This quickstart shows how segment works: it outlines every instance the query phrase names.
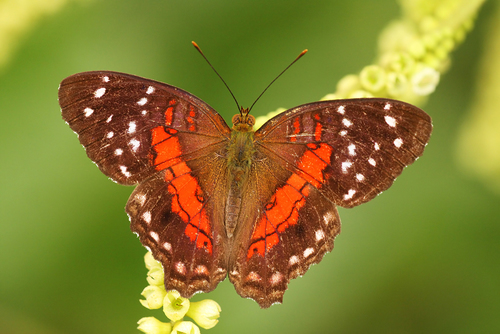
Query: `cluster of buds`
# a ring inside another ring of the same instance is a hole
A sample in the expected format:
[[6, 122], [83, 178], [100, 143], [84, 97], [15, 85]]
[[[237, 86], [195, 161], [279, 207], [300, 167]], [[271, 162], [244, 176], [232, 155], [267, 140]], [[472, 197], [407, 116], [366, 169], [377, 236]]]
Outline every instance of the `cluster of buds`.
[[[422, 104], [435, 89], [439, 82], [441, 74], [449, 68], [451, 62], [450, 57], [451, 52], [464, 40], [466, 33], [472, 29], [474, 20], [480, 7], [485, 0], [445, 0], [441, 1], [425, 0], [400, 0], [403, 12], [402, 18], [389, 24], [380, 35], [379, 42], [378, 60], [373, 64], [367, 65], [357, 74], [351, 74], [344, 77], [338, 82], [335, 92], [324, 96], [321, 100], [329, 100], [354, 98], [384, 97], [400, 100], [417, 105]], [[256, 117], [255, 129], [285, 109], [280, 109], [265, 116]]]
[[[163, 308], [164, 313], [170, 321], [168, 323], [160, 321], [153, 317], [146, 317], [139, 320], [138, 325], [138, 329], [147, 334], [173, 334], [182, 333], [197, 334], [201, 332], [198, 326], [208, 330], [217, 324], [221, 309], [217, 302], [210, 300], [204, 300], [197, 302], [192, 302], [188, 299], [181, 297], [179, 292], [174, 290], [166, 291], [164, 285], [164, 278], [163, 269], [160, 263], [153, 258], [152, 254], [149, 251], [145, 256], [145, 263], [148, 270], [147, 280], [149, 284], [143, 291], [142, 295], [145, 299], [140, 301], [143, 306], [149, 309], [158, 309]], [[196, 323], [182, 320], [186, 316], [192, 318]]]
[[356, 75], [348, 75], [339, 81], [336, 92], [325, 96], [323, 100], [369, 97], [386, 97], [405, 101], [414, 104], [421, 104], [435, 89], [439, 81], [441, 74], [447, 70], [450, 64], [450, 54], [463, 40], [466, 34], [472, 27], [478, 9], [483, 1], [450, 0], [436, 2], [432, 1], [402, 0], [403, 14], [402, 18], [389, 24], [380, 36], [378, 62], [365, 67]]

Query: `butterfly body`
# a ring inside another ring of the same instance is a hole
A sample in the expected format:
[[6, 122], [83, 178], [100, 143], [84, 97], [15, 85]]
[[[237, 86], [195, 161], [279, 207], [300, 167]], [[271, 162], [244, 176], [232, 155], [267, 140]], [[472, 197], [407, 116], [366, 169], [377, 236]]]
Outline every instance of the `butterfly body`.
[[419, 109], [403, 102], [385, 99], [359, 99], [315, 102], [293, 108], [271, 119], [259, 129], [253, 130], [254, 119], [245, 108], [233, 117], [232, 128], [207, 104], [186, 91], [158, 82], [117, 72], [102, 71], [79, 73], [64, 79], [58, 91], [63, 118], [77, 134], [88, 155], [104, 173], [118, 183], [137, 186], [127, 202], [126, 209], [131, 221], [131, 228], [164, 268], [166, 289], [177, 289], [186, 298], [196, 293], [212, 291], [227, 275], [241, 296], [255, 299], [262, 308], [281, 301], [290, 280], [305, 273], [311, 264], [318, 263], [326, 253], [332, 250], [335, 236], [340, 232], [340, 221], [336, 206], [352, 207], [368, 201], [390, 186], [403, 169], [422, 154], [432, 129], [430, 117]]
[[249, 175], [255, 152], [253, 144], [253, 132], [243, 132], [233, 129], [230, 143], [227, 150], [227, 166], [229, 173], [225, 220], [226, 232], [228, 237], [232, 236], [240, 215], [241, 202], [243, 194], [247, 187]]

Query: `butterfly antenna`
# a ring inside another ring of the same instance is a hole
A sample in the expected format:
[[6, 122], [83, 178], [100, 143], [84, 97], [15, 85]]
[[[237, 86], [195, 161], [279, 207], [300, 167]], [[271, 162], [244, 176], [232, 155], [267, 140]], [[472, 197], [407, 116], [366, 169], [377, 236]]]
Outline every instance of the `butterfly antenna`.
[[203, 57], [216, 74], [217, 74], [224, 84], [230, 93], [234, 100], [237, 105], [238, 110], [241, 112], [241, 110], [240, 105], [239, 105], [237, 100], [229, 87], [222, 77], [216, 70], [214, 67], [209, 61], [200, 48], [197, 44], [196, 42], [192, 41], [193, 46], [194, 46]]
[[305, 49], [297, 56], [295, 60], [290, 63], [279, 75], [275, 77], [275, 79], [271, 81], [271, 82], [262, 92], [257, 98], [254, 102], [249, 109], [249, 113], [250, 112], [254, 105], [273, 83], [285, 72], [309, 50]]

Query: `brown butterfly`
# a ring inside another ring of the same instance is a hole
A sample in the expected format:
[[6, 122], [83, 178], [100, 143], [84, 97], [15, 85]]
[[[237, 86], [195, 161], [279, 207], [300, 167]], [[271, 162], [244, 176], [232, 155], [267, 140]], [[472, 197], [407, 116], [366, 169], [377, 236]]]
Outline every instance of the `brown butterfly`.
[[77, 134], [90, 159], [95, 162], [102, 172], [116, 182], [125, 185], [137, 185], [126, 206], [132, 230], [138, 234], [141, 242], [163, 264], [166, 289], [176, 289], [185, 297], [190, 297], [195, 293], [212, 291], [227, 275], [240, 295], [254, 299], [263, 308], [281, 301], [290, 280], [305, 273], [312, 264], [320, 262], [324, 254], [332, 250], [335, 236], [340, 232], [340, 221], [336, 206], [351, 207], [367, 202], [389, 187], [404, 168], [421, 156], [431, 134], [431, 119], [424, 111], [404, 102], [378, 98], [323, 101], [305, 104], [286, 111], [271, 119], [256, 131], [252, 130], [256, 119], [243, 107], [232, 119], [233, 127], [229, 127], [218, 113], [207, 104], [190, 93], [166, 84], [122, 73], [100, 71], [75, 74], [63, 80], [59, 90], [59, 101], [64, 119]]

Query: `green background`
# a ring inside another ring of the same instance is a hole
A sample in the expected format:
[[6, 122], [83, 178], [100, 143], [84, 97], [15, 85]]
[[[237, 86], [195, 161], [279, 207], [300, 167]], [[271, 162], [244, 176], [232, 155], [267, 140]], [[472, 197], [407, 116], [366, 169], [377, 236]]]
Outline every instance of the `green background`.
[[[242, 105], [248, 107], [267, 84], [305, 47], [310, 52], [278, 80], [253, 109], [255, 115], [310, 102], [334, 91], [338, 79], [371, 63], [376, 55], [377, 36], [388, 22], [401, 16], [396, 2], [389, 0], [367, 1], [190, 1], [113, 1], [71, 2], [51, 16], [44, 17], [20, 39], [12, 59], [0, 69], [0, 333], [136, 333], [136, 323], [141, 317], [153, 315], [166, 322], [162, 313], [146, 310], [138, 301], [145, 284], [144, 249], [130, 230], [124, 207], [132, 188], [113, 184], [90, 162], [75, 136], [61, 118], [56, 94], [59, 81], [74, 73], [91, 70], [115, 70], [166, 82], [191, 92], [213, 106], [228, 120], [237, 111], [230, 94], [189, 42], [196, 41], [233, 90]], [[462, 173], [454, 157], [458, 131], [473, 100], [477, 71], [494, 3], [486, 3], [475, 27], [453, 56], [453, 64], [424, 108], [433, 117], [434, 132], [423, 158], [404, 172], [391, 189], [371, 202], [354, 209], [340, 209], [343, 225], [334, 250], [302, 277], [291, 282], [283, 303], [262, 311], [254, 301], [240, 298], [227, 279], [211, 294], [194, 296], [193, 300], [213, 298], [222, 306], [220, 323], [208, 333], [493, 333], [500, 332], [500, 198], [472, 177]]]

